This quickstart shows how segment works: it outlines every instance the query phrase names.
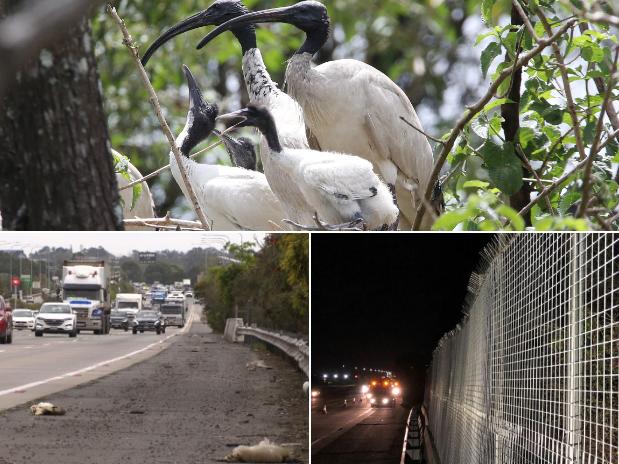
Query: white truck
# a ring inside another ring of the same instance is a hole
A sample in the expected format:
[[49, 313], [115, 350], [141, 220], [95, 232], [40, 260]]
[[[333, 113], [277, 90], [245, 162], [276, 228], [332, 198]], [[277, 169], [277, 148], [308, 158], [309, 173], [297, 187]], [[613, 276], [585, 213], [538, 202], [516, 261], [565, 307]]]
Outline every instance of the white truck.
[[110, 318], [109, 271], [104, 260], [84, 259], [82, 260], [65, 260], [63, 264], [62, 299], [64, 303], [68, 303], [77, 316], [77, 326], [78, 332], [82, 330], [92, 330], [95, 335], [108, 334], [110, 330]]
[[141, 294], [135, 293], [120, 293], [116, 295], [116, 302], [115, 309], [118, 310], [123, 311], [134, 314], [143, 309], [143, 298]]

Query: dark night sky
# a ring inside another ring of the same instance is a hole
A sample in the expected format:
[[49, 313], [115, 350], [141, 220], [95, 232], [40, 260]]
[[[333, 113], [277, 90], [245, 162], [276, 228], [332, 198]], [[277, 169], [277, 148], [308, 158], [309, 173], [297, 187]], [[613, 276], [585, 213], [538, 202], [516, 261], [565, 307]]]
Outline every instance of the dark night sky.
[[332, 368], [343, 364], [392, 369], [404, 376], [410, 375], [412, 365], [418, 378], [430, 360], [433, 349], [443, 333], [453, 328], [461, 318], [463, 302], [470, 274], [478, 265], [480, 251], [492, 238], [492, 234], [312, 234], [312, 369]]

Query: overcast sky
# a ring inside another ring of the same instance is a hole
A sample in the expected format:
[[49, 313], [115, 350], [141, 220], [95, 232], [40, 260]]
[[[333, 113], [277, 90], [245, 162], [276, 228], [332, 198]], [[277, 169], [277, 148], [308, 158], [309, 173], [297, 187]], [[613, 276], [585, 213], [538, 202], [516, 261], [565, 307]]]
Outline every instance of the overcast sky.
[[118, 255], [128, 255], [133, 250], [146, 251], [171, 250], [186, 251], [196, 247], [210, 246], [222, 249], [226, 242], [240, 243], [242, 241], [263, 242], [267, 234], [251, 232], [214, 232], [210, 233], [188, 232], [49, 232], [6, 232], [0, 232], [0, 250], [10, 250], [23, 249], [27, 254], [46, 246], [67, 248], [72, 247], [74, 251], [79, 251], [80, 247], [88, 248], [101, 246], [111, 253]]

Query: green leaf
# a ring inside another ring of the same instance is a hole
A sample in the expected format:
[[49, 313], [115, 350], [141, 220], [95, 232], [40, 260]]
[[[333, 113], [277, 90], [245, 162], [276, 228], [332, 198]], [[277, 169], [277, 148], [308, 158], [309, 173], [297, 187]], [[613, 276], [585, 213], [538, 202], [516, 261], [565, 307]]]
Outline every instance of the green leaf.
[[535, 136], [535, 131], [532, 129], [528, 127], [521, 127], [519, 130], [518, 135], [520, 143], [520, 145], [524, 148], [528, 147], [529, 142], [533, 140]]
[[482, 19], [486, 24], [490, 25], [492, 22], [492, 8], [495, 2], [495, 0], [482, 0], [481, 7], [481, 11]]
[[507, 98], [501, 98], [492, 101], [486, 105], [483, 109], [484, 112], [488, 112], [494, 108], [501, 105], [505, 103], [513, 103], [513, 101]]
[[509, 220], [512, 226], [512, 230], [521, 231], [525, 229], [525, 222], [523, 218], [512, 208], [504, 204], [496, 207], [496, 212]]
[[464, 182], [462, 186], [464, 188], [477, 188], [486, 189], [489, 185], [489, 183], [484, 181], [478, 180], [471, 180]]
[[601, 62], [604, 57], [604, 52], [598, 45], [592, 45], [594, 46], [589, 46], [582, 48], [581, 53], [581, 57], [585, 60], [589, 62]]
[[135, 184], [132, 188], [132, 201], [130, 209], [132, 212], [142, 192], [142, 185], [140, 184]]
[[481, 68], [483, 77], [485, 78], [490, 65], [495, 58], [501, 54], [501, 45], [496, 42], [492, 42], [481, 52]]
[[474, 213], [466, 210], [459, 210], [445, 213], [438, 218], [433, 225], [433, 230], [452, 230], [461, 223], [470, 219], [474, 218]]
[[522, 168], [520, 160], [517, 158], [512, 144], [508, 142], [501, 147], [488, 139], [479, 150], [488, 169], [491, 181], [503, 192], [510, 195], [517, 192], [520, 188], [522, 184]]
[[562, 195], [559, 202], [558, 209], [559, 213], [563, 216], [567, 215], [569, 210], [575, 203], [581, 199], [581, 194], [576, 191], [571, 191], [566, 194]]

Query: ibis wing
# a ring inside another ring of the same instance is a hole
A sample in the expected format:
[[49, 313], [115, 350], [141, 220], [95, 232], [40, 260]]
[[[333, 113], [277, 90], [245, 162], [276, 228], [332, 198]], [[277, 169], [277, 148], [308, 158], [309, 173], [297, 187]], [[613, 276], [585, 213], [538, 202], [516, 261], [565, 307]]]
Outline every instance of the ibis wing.
[[310, 163], [304, 166], [303, 171], [304, 177], [308, 183], [336, 198], [344, 201], [349, 200], [361, 200], [373, 197], [377, 192], [377, 185], [380, 181], [372, 170], [372, 165], [367, 161], [357, 157], [344, 155], [340, 155], [332, 160]]

